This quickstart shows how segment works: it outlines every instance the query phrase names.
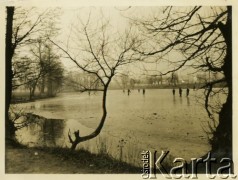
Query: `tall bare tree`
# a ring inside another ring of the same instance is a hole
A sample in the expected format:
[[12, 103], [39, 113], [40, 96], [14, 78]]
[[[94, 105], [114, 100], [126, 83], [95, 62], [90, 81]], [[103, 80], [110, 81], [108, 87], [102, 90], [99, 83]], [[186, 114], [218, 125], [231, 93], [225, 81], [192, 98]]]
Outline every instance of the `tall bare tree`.
[[16, 53], [21, 53], [20, 48], [28, 45], [33, 42], [39, 36], [46, 36], [54, 34], [54, 30], [53, 32], [52, 29], [56, 28], [54, 22], [57, 12], [55, 9], [49, 9], [37, 11], [36, 8], [9, 7], [6, 7], [6, 15], [7, 13], [6, 22], [6, 28], [5, 51], [6, 76], [6, 92], [5, 96], [6, 100], [5, 117], [6, 138], [13, 138], [15, 134], [15, 130], [13, 122], [9, 118], [9, 109], [11, 101], [12, 91], [13, 87], [12, 86], [12, 81], [15, 74], [12, 69], [13, 59]]
[[[213, 136], [210, 140], [213, 151], [222, 151], [231, 156], [232, 148], [232, 7], [205, 7], [197, 6], [195, 7], [164, 7], [160, 9], [160, 11], [151, 18], [134, 18], [133, 23], [141, 30], [144, 43], [140, 48], [134, 50], [145, 57], [150, 57], [150, 61], [153, 57], [155, 63], [162, 61], [170, 62], [169, 68], [172, 68], [159, 73], [165, 74], [172, 73], [183, 68], [188, 66], [192, 69], [197, 72], [218, 73], [223, 74], [217, 78], [207, 81], [205, 88], [205, 107], [212, 122], [214, 122], [213, 114], [211, 110], [210, 97], [218, 93], [213, 87], [219, 84], [225, 84], [225, 87], [228, 89], [226, 101], [220, 108], [218, 124], [209, 123], [208, 126], [211, 128]], [[167, 56], [172, 54], [176, 54], [176, 60]]]
[[[102, 91], [102, 115], [99, 123], [97, 127], [93, 132], [88, 135], [84, 136], [80, 136], [79, 131], [74, 132], [75, 137], [74, 141], [72, 138], [70, 132], [69, 132], [68, 136], [71, 143], [72, 144], [71, 149], [75, 149], [77, 145], [81, 142], [89, 140], [95, 137], [100, 133], [102, 129], [107, 116], [107, 109], [106, 105], [107, 97], [107, 93], [110, 83], [112, 79], [120, 69], [124, 65], [138, 61], [138, 53], [131, 50], [138, 47], [137, 37], [133, 35], [133, 29], [126, 30], [122, 34], [116, 33], [114, 29], [110, 26], [109, 22], [103, 18], [99, 22], [90, 21], [90, 16], [85, 23], [80, 20], [78, 25], [72, 26], [72, 33], [66, 46], [66, 48], [53, 41], [51, 42], [54, 44], [60, 49], [61, 49], [69, 60], [75, 63], [79, 70], [84, 72], [91, 76], [94, 76], [95, 84], [96, 82], [100, 85], [96, 86], [92, 86], [94, 91]], [[85, 90], [90, 90], [87, 86]], [[83, 84], [80, 88], [84, 88]]]
[[6, 67], [5, 66], [6, 72], [6, 82], [9, 82], [7, 83], [6, 84], [5, 96], [6, 100], [5, 115], [5, 137], [7, 138], [11, 138], [14, 134], [15, 136], [15, 131], [14, 122], [9, 120], [9, 109], [11, 100], [12, 88], [12, 80], [13, 74], [11, 64], [12, 66], [12, 60], [15, 49], [12, 42], [13, 26], [14, 7], [7, 7], [7, 17], [6, 22], [7, 20], [6, 27], [6, 34], [5, 45], [6, 45], [5, 49]]

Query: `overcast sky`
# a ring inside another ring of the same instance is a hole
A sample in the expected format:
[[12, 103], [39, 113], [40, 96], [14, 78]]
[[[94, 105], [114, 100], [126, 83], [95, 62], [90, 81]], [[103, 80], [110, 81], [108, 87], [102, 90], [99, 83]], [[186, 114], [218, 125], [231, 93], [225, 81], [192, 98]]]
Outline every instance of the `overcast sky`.
[[[102, 15], [106, 18], [110, 20], [110, 23], [116, 31], [122, 32], [129, 27], [129, 22], [130, 20], [126, 17], [151, 17], [157, 13], [161, 7], [134, 7], [127, 6], [123, 7], [92, 7], [62, 8], [61, 22], [60, 26], [61, 28], [61, 33], [59, 37], [60, 41], [66, 42], [71, 30], [71, 25], [76, 24], [79, 19], [86, 23], [88, 19], [90, 13], [90, 21], [95, 23], [99, 21]], [[146, 65], [146, 69], [150, 70], [152, 71], [144, 72], [140, 71], [145, 67], [140, 64], [136, 64], [125, 66], [124, 69], [125, 72], [130, 72], [132, 76], [134, 74], [136, 77], [138, 74], [146, 74], [148, 73], [153, 74], [157, 74], [156, 70], [160, 69], [161, 70], [166, 69], [168, 64], [164, 63], [159, 65], [155, 64]], [[63, 62], [66, 67], [71, 70], [76, 69], [74, 63], [67, 59], [64, 59]], [[178, 58], [180, 54], [171, 53], [168, 58]]]
[[[114, 32], [108, 33], [112, 36], [115, 31], [122, 33], [125, 29], [129, 28], [129, 24], [130, 20], [127, 18], [134, 18], [136, 17], [152, 19], [155, 16], [161, 17], [161, 9], [164, 8], [159, 6], [153, 7], [148, 6], [144, 7], [143, 6], [139, 7], [127, 6], [121, 7], [106, 6], [108, 7], [68, 7], [62, 8], [62, 12], [60, 17], [59, 24], [60, 30], [61, 28], [60, 34], [56, 41], [61, 41], [65, 45], [67, 41], [71, 31], [71, 25], [75, 25], [80, 26], [79, 21], [80, 19], [84, 23], [86, 23], [90, 14], [90, 23], [94, 24], [98, 23], [102, 18], [102, 16], [110, 21], [110, 25], [111, 25]], [[138, 75], [149, 74], [151, 75], [158, 74], [158, 70], [160, 71], [164, 71], [168, 70], [168, 62], [164, 62], [159, 64], [147, 64], [143, 66], [139, 63], [130, 65], [125, 65], [122, 71], [138, 78]], [[68, 70], [78, 70], [73, 62], [68, 59], [62, 58], [62, 61]], [[168, 59], [176, 61], [181, 60], [182, 56], [178, 53], [172, 52], [167, 55]], [[210, 7], [202, 8], [204, 9], [201, 13], [206, 16], [210, 14], [213, 8]], [[181, 70], [178, 74], [187, 74], [187, 71]], [[144, 68], [151, 71], [144, 71], [143, 72]], [[80, 60], [80, 55], [77, 59]], [[190, 6], [185, 8], [191, 8]], [[74, 38], [70, 41], [75, 40]]]

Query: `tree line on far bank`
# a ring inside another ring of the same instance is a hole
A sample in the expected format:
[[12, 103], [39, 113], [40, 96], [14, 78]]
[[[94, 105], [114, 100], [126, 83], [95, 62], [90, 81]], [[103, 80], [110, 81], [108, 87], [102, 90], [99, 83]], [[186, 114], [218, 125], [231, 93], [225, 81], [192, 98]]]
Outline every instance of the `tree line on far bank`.
[[[64, 69], [60, 60], [60, 56], [56, 54], [55, 50], [53, 49], [52, 45], [48, 44], [44, 42], [43, 43], [41, 39], [37, 39], [35, 43], [33, 43], [29, 53], [27, 56], [22, 57], [14, 59], [13, 64], [13, 71], [14, 73], [12, 85], [13, 85], [13, 91], [20, 88], [26, 93], [30, 95], [24, 100], [31, 100], [36, 98], [45, 97], [51, 97], [55, 96], [57, 92], [61, 89], [63, 81]], [[39, 93], [36, 95], [36, 91]]]

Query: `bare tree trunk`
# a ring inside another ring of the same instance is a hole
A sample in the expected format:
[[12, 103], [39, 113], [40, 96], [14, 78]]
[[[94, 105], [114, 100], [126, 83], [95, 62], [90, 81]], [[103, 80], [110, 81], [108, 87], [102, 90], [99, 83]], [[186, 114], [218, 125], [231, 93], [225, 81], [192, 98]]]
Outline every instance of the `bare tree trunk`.
[[32, 98], [32, 87], [30, 87], [29, 90], [30, 90], [29, 93], [29, 100], [33, 99]]
[[53, 95], [53, 83], [51, 79], [49, 77], [48, 81], [47, 92], [48, 97], [52, 97]]
[[6, 71], [6, 80], [5, 99], [6, 103], [5, 114], [5, 138], [12, 138], [15, 136], [15, 132], [16, 130], [14, 126], [14, 123], [10, 120], [9, 115], [9, 110], [11, 101], [12, 91], [12, 80], [13, 76], [12, 67], [12, 59], [14, 52], [14, 46], [12, 43], [13, 22], [14, 11], [14, 7], [7, 7], [6, 31], [6, 35], [5, 44], [6, 42], [5, 49], [5, 55], [6, 53], [5, 61], [6, 67], [5, 65]]
[[30, 86], [30, 93], [29, 100], [32, 100], [35, 95], [35, 92], [38, 81], [40, 77], [40, 74], [38, 78], [37, 77], [35, 84], [34, 82], [31, 88]]
[[38, 82], [36, 82], [33, 87], [32, 92], [32, 99], [35, 95], [35, 91], [37, 83]]
[[40, 93], [43, 94], [44, 94], [45, 86], [45, 77], [43, 75], [42, 80], [42, 82], [40, 88]]
[[228, 7], [228, 15], [226, 24], [219, 23], [219, 27], [225, 40], [227, 46], [227, 50], [225, 59], [224, 60], [224, 64], [222, 68], [223, 71], [225, 76], [228, 88], [228, 95], [227, 100], [223, 105], [221, 110], [219, 114], [219, 124], [214, 134], [212, 145], [212, 149], [216, 151], [216, 150], [223, 149], [228, 155], [232, 156], [232, 21], [231, 19], [232, 11], [231, 7]]
[[81, 142], [86, 141], [90, 139], [94, 138], [100, 133], [106, 119], [107, 115], [106, 101], [107, 95], [108, 86], [109, 82], [105, 87], [103, 92], [102, 107], [103, 113], [99, 124], [95, 131], [89, 135], [82, 137], [80, 137], [79, 130], [75, 132], [74, 131], [75, 140], [73, 141], [70, 135], [71, 134], [68, 134], [69, 138], [70, 141], [72, 145], [71, 144], [71, 149], [74, 150], [76, 149], [77, 145]]

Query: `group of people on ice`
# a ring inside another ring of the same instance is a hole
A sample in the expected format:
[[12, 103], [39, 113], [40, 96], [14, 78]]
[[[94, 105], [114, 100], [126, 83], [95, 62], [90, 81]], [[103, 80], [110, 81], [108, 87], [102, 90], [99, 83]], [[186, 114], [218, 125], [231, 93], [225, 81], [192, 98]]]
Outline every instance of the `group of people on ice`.
[[[183, 88], [179, 87], [179, 96], [182, 97], [182, 89]], [[186, 95], [188, 98], [189, 94], [190, 91], [188, 87], [186, 90]], [[175, 89], [174, 87], [172, 91], [173, 95], [175, 95]]]
[[[182, 97], [182, 91], [183, 91], [181, 87], [180, 86], [178, 90], [179, 92], [179, 96]], [[186, 90], [186, 95], [188, 98], [190, 90], [188, 87]], [[130, 95], [131, 91], [129, 88], [127, 91], [128, 97]], [[176, 90], [175, 89], [174, 87], [172, 90], [173, 95], [175, 95]], [[144, 96], [145, 94], [145, 89], [142, 89], [142, 92]], [[123, 89], [123, 93], [125, 93], [125, 89]], [[140, 89], [138, 89], [139, 94], [140, 93]]]
[[[131, 91], [129, 88], [127, 91], [128, 97], [130, 95]], [[145, 94], [145, 89], [142, 89], [142, 92], [144, 96]], [[123, 88], [123, 93], [125, 93], [125, 90]], [[140, 93], [140, 89], [138, 89], [139, 94]]]

